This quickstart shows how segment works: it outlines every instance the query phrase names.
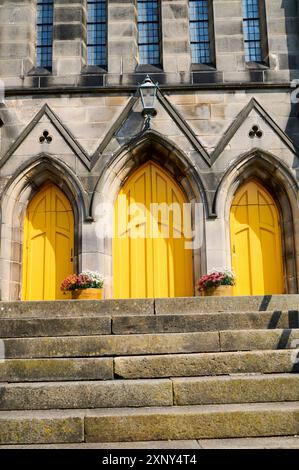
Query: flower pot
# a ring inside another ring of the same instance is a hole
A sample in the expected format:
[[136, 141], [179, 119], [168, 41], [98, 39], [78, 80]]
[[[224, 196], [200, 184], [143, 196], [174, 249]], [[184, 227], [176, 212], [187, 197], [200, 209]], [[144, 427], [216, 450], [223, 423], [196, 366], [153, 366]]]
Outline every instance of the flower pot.
[[202, 295], [205, 296], [213, 296], [222, 297], [229, 296], [233, 296], [233, 286], [229, 285], [219, 285], [221, 286], [207, 288], [203, 291]]
[[98, 288], [88, 288], [86, 289], [77, 289], [73, 291], [72, 292], [72, 299], [81, 300], [101, 300], [102, 298], [102, 290], [104, 289]]

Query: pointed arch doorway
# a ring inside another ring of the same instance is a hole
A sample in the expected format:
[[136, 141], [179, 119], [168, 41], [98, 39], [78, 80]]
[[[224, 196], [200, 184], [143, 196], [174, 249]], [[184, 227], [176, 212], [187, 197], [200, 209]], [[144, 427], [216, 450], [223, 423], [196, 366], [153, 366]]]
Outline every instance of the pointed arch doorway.
[[230, 215], [232, 265], [237, 277], [233, 295], [268, 295], [284, 293], [284, 284], [282, 250], [282, 242], [279, 213], [277, 205], [270, 193], [256, 179], [243, 184], [237, 192], [232, 203]]
[[183, 228], [183, 205], [187, 200], [183, 192], [174, 179], [158, 165], [150, 161], [134, 172], [120, 191], [115, 204], [114, 217], [113, 258], [114, 298], [140, 298], [193, 296], [192, 258], [192, 250], [186, 248], [186, 241]]
[[72, 208], [70, 202], [63, 192], [54, 184], [50, 183], [43, 186], [32, 199], [28, 206], [25, 217], [24, 226], [23, 261], [22, 300], [50, 300], [65, 299], [69, 296], [63, 294], [60, 289], [61, 283], [65, 277], [73, 272], [74, 240], [74, 217]]

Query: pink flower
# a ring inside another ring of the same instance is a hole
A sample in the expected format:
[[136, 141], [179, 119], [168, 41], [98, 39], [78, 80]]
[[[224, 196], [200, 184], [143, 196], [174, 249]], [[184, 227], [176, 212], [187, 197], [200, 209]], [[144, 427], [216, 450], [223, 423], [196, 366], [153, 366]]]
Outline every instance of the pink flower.
[[226, 270], [227, 271], [221, 272], [215, 271], [209, 274], [206, 274], [201, 277], [197, 284], [197, 288], [199, 291], [203, 291], [205, 289], [209, 287], [216, 287], [220, 285], [234, 285], [234, 277], [233, 273], [230, 272]]

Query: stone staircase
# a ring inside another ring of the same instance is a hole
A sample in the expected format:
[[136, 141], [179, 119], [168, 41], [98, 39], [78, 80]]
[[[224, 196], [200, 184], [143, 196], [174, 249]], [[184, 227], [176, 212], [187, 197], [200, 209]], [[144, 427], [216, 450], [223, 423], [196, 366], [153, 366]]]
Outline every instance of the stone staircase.
[[133, 441], [179, 440], [280, 436], [294, 436], [299, 434], [299, 365], [296, 359], [296, 344], [299, 349], [299, 295], [266, 297], [208, 298], [84, 301], [28, 302], [0, 303], [0, 339], [6, 355], [0, 364], [0, 444], [70, 444]]

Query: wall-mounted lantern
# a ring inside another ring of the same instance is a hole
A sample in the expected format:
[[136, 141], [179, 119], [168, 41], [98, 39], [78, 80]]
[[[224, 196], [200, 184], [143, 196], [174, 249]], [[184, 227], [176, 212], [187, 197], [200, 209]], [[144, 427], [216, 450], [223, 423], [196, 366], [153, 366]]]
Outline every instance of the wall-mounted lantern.
[[144, 117], [152, 117], [156, 116], [157, 112], [155, 108], [157, 94], [158, 84], [153, 82], [148, 74], [145, 79], [141, 85], [139, 85], [139, 91], [141, 98], [143, 109], [142, 113]]

